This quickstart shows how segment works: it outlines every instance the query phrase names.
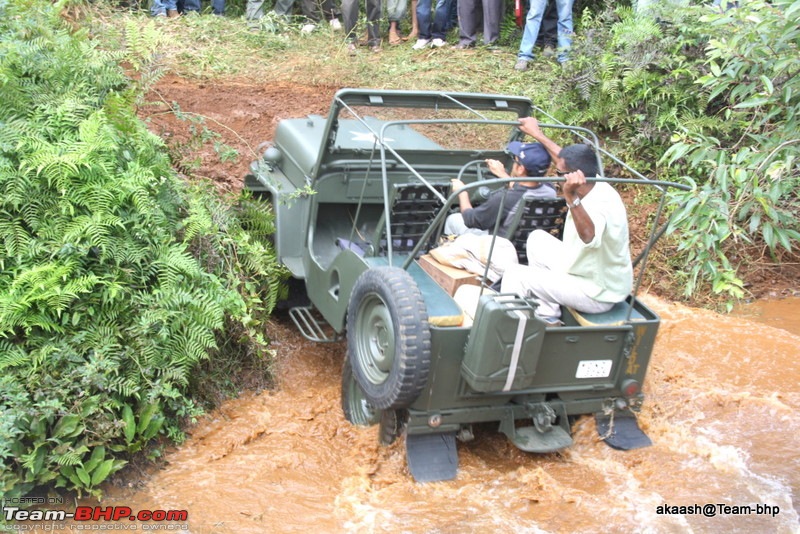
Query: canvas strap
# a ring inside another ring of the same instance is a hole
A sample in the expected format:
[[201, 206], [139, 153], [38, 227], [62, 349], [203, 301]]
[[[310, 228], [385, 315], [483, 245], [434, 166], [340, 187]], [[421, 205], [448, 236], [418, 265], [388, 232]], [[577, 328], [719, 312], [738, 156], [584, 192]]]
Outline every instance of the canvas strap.
[[513, 348], [507, 378], [502, 391], [509, 391], [511, 388], [516, 374], [523, 343], [526, 324], [528, 319], [525, 314], [518, 310], [513, 310], [513, 312], [519, 319]]

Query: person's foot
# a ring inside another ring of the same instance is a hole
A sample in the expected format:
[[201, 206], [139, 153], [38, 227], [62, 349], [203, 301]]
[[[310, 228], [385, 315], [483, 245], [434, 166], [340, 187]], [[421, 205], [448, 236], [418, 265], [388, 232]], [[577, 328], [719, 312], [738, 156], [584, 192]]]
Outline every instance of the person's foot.
[[333, 31], [341, 31], [343, 28], [341, 22], [336, 18], [334, 18], [329, 21], [330, 26]]
[[515, 64], [514, 66], [514, 70], [519, 71], [527, 71], [529, 66], [528, 64], [528, 60], [522, 59], [518, 59]]
[[438, 38], [434, 38], [429, 45], [433, 48], [440, 48], [446, 46], [446, 41], [442, 39]]
[[542, 57], [550, 59], [556, 55], [556, 51], [553, 46], [550, 45], [546, 45], [543, 50], [542, 53]]
[[175, 18], [180, 17], [180, 15], [177, 9], [168, 9], [167, 12], [167, 17], [171, 18]]
[[316, 28], [316, 24], [310, 23], [303, 25], [301, 29], [301, 33], [309, 33], [313, 32]]
[[403, 43], [404, 41], [403, 39], [397, 31], [393, 29], [390, 29], [389, 34], [388, 41], [390, 45], [398, 45]]
[[452, 47], [455, 49], [460, 50], [464, 50], [472, 48], [474, 48], [475, 44], [473, 43], [461, 41]]
[[160, 11], [153, 16], [161, 18], [166, 18], [167, 16], [167, 15], [166, 11]]
[[370, 51], [374, 53], [380, 53], [382, 50], [380, 44], [372, 44], [374, 45], [370, 45]]
[[413, 44], [412, 49], [416, 50], [420, 50], [426, 48], [427, 48], [430, 43], [430, 39], [418, 39], [414, 45]]
[[347, 51], [348, 55], [353, 56], [357, 54], [357, 46], [355, 43], [351, 42], [347, 44]]

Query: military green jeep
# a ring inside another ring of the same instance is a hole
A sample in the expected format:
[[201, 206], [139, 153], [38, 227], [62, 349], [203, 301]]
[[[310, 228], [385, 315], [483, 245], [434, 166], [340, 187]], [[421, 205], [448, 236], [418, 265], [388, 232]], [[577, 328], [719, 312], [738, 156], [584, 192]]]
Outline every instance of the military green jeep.
[[[380, 424], [380, 438], [385, 444], [404, 434], [410, 472], [417, 481], [449, 480], [457, 475], [456, 441], [473, 439], [472, 425], [493, 422], [520, 450], [549, 453], [572, 445], [570, 421], [580, 414], [595, 414], [600, 435], [614, 448], [628, 449], [651, 444], [639, 428], [634, 415], [643, 401], [642, 388], [660, 318], [633, 295], [607, 313], [591, 316], [564, 309], [561, 328], [549, 327], [534, 314], [536, 300], [493, 292], [487, 273], [475, 273], [470, 281], [479, 294], [468, 310], [420, 263], [423, 256], [439, 244], [445, 217], [458, 207], [456, 192], [450, 192], [450, 179], [460, 178], [476, 203], [492, 189], [507, 186], [510, 179], [496, 179], [486, 170], [484, 159], [512, 160], [504, 150], [508, 142], [523, 139], [516, 119], [528, 116], [548, 117], [525, 98], [505, 95], [348, 89], [337, 92], [327, 117], [317, 115], [280, 121], [275, 138], [245, 179], [247, 188], [271, 201], [276, 221], [275, 245], [281, 261], [303, 285], [310, 304], [291, 307], [290, 316], [305, 338], [320, 342], [336, 341], [347, 332], [347, 357], [342, 374], [342, 405], [346, 419], [356, 424]], [[523, 262], [525, 237], [539, 227], [558, 235], [564, 225], [564, 199], [544, 200], [523, 198], [510, 221], [497, 221], [493, 235], [513, 242]], [[600, 149], [596, 136], [587, 130], [554, 123], [541, 128], [563, 130], [590, 144], [638, 178], [598, 178], [606, 181], [650, 184], [662, 191], [683, 185], [648, 180]], [[642, 269], [650, 246], [636, 261]], [[654, 224], [650, 245], [659, 235]]]

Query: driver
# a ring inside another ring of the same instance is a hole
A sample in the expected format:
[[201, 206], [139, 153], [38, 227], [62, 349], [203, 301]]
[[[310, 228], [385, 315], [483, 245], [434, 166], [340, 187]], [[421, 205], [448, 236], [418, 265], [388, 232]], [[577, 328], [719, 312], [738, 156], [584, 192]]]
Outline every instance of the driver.
[[616, 190], [607, 182], [587, 182], [586, 177], [596, 177], [599, 173], [597, 157], [589, 145], [577, 144], [562, 148], [544, 135], [535, 118], [520, 118], [520, 129], [543, 145], [556, 163], [557, 173], [565, 179], [562, 190], [569, 208], [562, 241], [542, 230], [534, 230], [528, 237], [526, 248], [529, 265], [512, 265], [505, 271], [501, 286], [501, 292], [535, 297], [539, 304], [535, 314], [551, 325], [561, 325], [561, 304], [585, 313], [600, 313], [610, 310], [614, 304], [623, 301], [631, 293], [633, 276], [629, 248], [629, 232], [625, 205]]
[[[499, 178], [520, 177], [522, 181], [509, 183], [509, 187], [499, 189], [491, 193], [485, 202], [476, 207], [472, 206], [468, 191], [462, 191], [458, 196], [460, 212], [447, 216], [444, 231], [445, 235], [484, 234], [493, 229], [502, 202], [503, 213], [499, 235], [504, 236], [507, 230], [506, 224], [523, 197], [548, 198], [555, 198], [555, 187], [550, 183], [524, 180], [528, 177], [544, 176], [550, 165], [552, 159], [545, 147], [539, 143], [530, 143], [512, 142], [507, 145], [507, 150], [514, 158], [510, 176], [506, 171], [500, 160], [490, 159], [485, 160], [490, 172]], [[453, 191], [463, 188], [464, 184], [461, 180], [451, 179], [451, 186]]]

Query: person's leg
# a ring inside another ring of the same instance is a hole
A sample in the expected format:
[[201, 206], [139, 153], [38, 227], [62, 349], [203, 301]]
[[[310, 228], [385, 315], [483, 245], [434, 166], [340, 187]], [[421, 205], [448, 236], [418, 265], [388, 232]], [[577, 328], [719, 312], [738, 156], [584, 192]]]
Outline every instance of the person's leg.
[[436, 2], [430, 34], [432, 38], [436, 38], [444, 40], [449, 27], [449, 21], [451, 4], [455, 0], [437, 0]]
[[561, 304], [586, 313], [600, 313], [610, 310], [614, 303], [607, 303], [599, 302], [589, 297], [580, 289], [575, 277], [560, 271], [555, 271], [545, 268], [520, 265], [513, 265], [505, 270], [501, 284], [501, 293], [510, 293], [525, 297], [534, 297], [539, 305], [536, 310], [536, 315], [546, 321], [551, 323], [559, 320], [561, 316]]
[[431, 40], [431, 14], [432, 0], [417, 0], [416, 12], [418, 24], [418, 38], [422, 40]]
[[477, 26], [477, 8], [476, 4], [477, 0], [458, 0], [457, 5], [459, 25], [459, 40], [458, 47], [469, 47], [474, 46], [476, 40]]
[[212, 0], [212, 11], [214, 15], [220, 16], [224, 15], [225, 7], [225, 0]]
[[389, 35], [388, 40], [390, 44], [394, 45], [401, 44], [403, 40], [400, 34], [399, 23], [406, 15], [407, 4], [408, 0], [386, 0], [387, 14], [387, 18], [389, 22]]
[[417, 39], [419, 32], [419, 25], [417, 15], [417, 8], [418, 0], [411, 0], [410, 5], [411, 14], [412, 22], [412, 26], [411, 30], [406, 39]]
[[344, 27], [346, 39], [352, 44], [356, 43], [357, 39], [356, 31], [355, 31], [358, 20], [359, 10], [359, 5], [358, 0], [342, 0], [341, 6], [342, 20]]
[[250, 20], [254, 20], [261, 19], [264, 15], [264, 0], [247, 0], [246, 7], [246, 19]]
[[492, 45], [499, 38], [500, 30], [500, 23], [503, 17], [503, 12], [504, 4], [503, 0], [483, 0], [483, 42], [487, 45]]
[[381, 41], [380, 34], [380, 22], [382, 14], [381, 11], [381, 0], [366, 0], [366, 11], [367, 21], [368, 43], [373, 50], [379, 49]]
[[533, 49], [537, 39], [543, 14], [546, 6], [547, 0], [531, 0], [530, 4], [530, 8], [526, 17], [526, 21], [522, 37], [518, 54], [518, 59], [528, 62], [534, 59]]
[[500, 292], [536, 297], [539, 304], [536, 314], [549, 322], [554, 322], [561, 317], [560, 304], [565, 305], [587, 313], [601, 313], [611, 308], [614, 304], [599, 302], [587, 296], [579, 287], [574, 276], [567, 274], [564, 260], [569, 254], [562, 241], [542, 230], [534, 230], [528, 237], [526, 244], [526, 252], [529, 262], [529, 266], [520, 265], [511, 267], [505, 271]]
[[444, 235], [461, 235], [467, 232], [468, 227], [465, 225], [463, 217], [460, 213], [454, 213], [446, 217], [444, 231]]
[[482, 230], [466, 226], [463, 217], [461, 213], [454, 213], [445, 218], [444, 235], [456, 235], [458, 236], [466, 234], [483, 235], [489, 234], [486, 230]]
[[163, 0], [163, 4], [166, 9], [168, 17], [178, 17], [183, 8], [177, 0]]
[[446, 28], [446, 32], [454, 28], [458, 27], [459, 22], [458, 19], [458, 0], [449, 0], [450, 7], [449, 16], [448, 22]]
[[544, 12], [536, 45], [543, 48], [552, 47], [554, 51], [557, 46], [557, 37], [558, 13], [555, 0], [548, 0], [546, 8]]
[[166, 17], [166, 6], [162, 0], [153, 0], [153, 1], [150, 7], [150, 12], [152, 16], [157, 17]]
[[556, 5], [558, 12], [558, 37], [557, 37], [559, 53], [558, 54], [558, 61], [562, 63], [568, 60], [568, 52], [571, 47], [572, 42], [573, 24], [572, 18], [573, 0], [556, 0]]
[[187, 13], [192, 12], [199, 13], [201, 9], [201, 5], [200, 0], [183, 0], [183, 8], [178, 10]]
[[306, 19], [315, 25], [321, 20], [321, 7], [320, 3], [316, 0], [301, 0], [301, 11]]
[[276, 14], [287, 17], [291, 15], [293, 8], [295, 0], [276, 0], [274, 6], [273, 10]]
[[337, 18], [337, 12], [333, 0], [322, 0], [320, 7], [323, 15], [324, 19], [330, 21]]

